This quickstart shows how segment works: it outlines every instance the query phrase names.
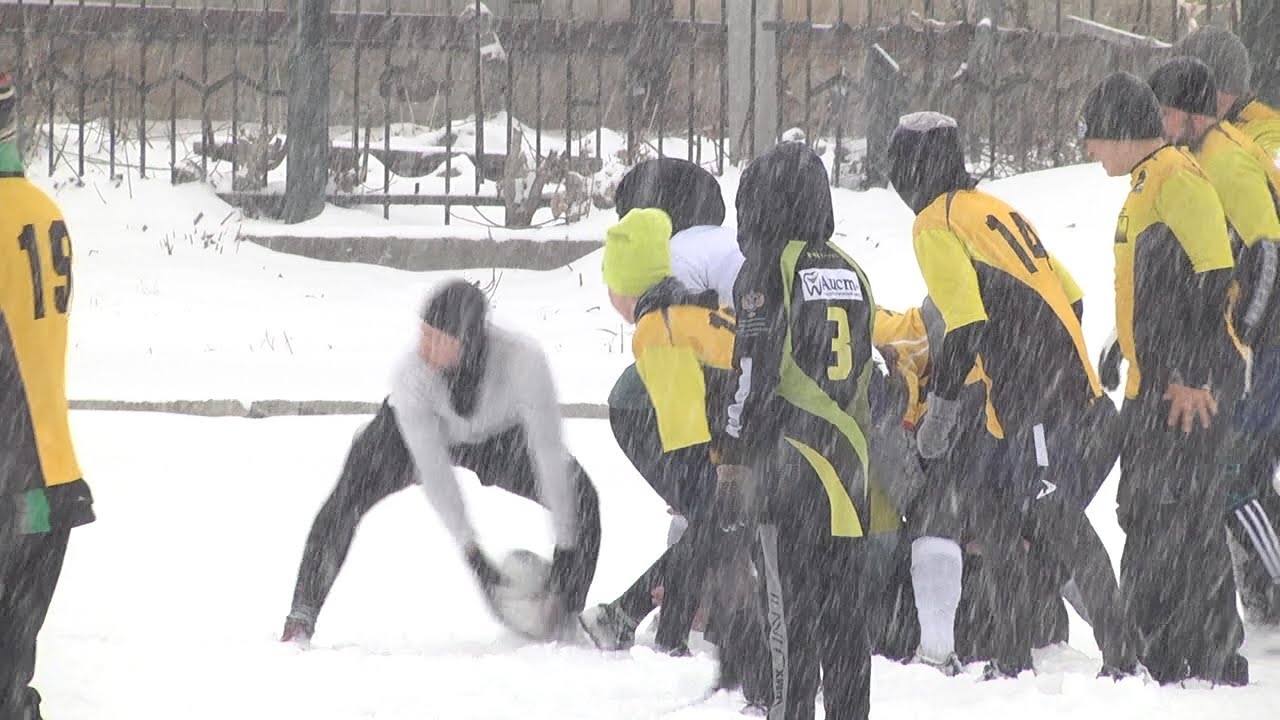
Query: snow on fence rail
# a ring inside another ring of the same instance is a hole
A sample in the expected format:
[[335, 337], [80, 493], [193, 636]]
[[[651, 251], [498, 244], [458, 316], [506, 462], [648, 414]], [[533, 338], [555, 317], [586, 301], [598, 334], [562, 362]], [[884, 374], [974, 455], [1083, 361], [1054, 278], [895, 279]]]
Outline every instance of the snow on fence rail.
[[[248, 402], [230, 399], [210, 399], [204, 400], [136, 401], [99, 400], [72, 400], [68, 403], [73, 411], [151, 412], [213, 417], [263, 418], [295, 416], [340, 415], [367, 415], [375, 413], [380, 405], [376, 402], [321, 400], [259, 400]], [[608, 419], [607, 406], [587, 403], [561, 404], [562, 417], [574, 419]]]

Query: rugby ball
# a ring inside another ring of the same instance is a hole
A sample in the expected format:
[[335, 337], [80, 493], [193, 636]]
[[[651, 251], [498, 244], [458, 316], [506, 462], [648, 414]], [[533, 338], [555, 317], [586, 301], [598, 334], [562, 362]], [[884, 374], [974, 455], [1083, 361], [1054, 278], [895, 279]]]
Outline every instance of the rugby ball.
[[550, 562], [538, 554], [525, 550], [514, 550], [501, 561], [499, 569], [505, 581], [489, 590], [493, 612], [501, 623], [514, 632], [526, 638], [537, 641], [550, 640], [559, 631], [558, 601], [547, 592], [551, 566]]

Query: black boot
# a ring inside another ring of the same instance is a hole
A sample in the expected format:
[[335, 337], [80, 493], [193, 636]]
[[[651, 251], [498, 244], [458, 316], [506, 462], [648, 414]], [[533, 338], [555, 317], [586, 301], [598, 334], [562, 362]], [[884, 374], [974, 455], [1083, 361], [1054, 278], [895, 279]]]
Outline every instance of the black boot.
[[315, 614], [304, 609], [293, 611], [287, 616], [281, 636], [281, 642], [308, 645], [313, 635], [315, 627]]
[[30, 687], [26, 688], [25, 707], [26, 714], [25, 720], [42, 720], [42, 717], [40, 708], [42, 700], [41, 696], [35, 688]]

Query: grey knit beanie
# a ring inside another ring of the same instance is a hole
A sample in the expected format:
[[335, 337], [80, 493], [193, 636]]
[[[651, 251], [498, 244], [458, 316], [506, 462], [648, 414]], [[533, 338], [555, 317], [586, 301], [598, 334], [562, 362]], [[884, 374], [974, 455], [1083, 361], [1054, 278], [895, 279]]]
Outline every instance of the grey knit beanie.
[[12, 142], [16, 134], [16, 95], [11, 77], [7, 72], [0, 71], [0, 143]]
[[1218, 90], [1229, 95], [1244, 96], [1251, 92], [1251, 65], [1247, 49], [1239, 38], [1228, 30], [1214, 27], [1206, 27], [1193, 32], [1176, 43], [1173, 49], [1174, 54], [1194, 57], [1205, 63], [1213, 72]]

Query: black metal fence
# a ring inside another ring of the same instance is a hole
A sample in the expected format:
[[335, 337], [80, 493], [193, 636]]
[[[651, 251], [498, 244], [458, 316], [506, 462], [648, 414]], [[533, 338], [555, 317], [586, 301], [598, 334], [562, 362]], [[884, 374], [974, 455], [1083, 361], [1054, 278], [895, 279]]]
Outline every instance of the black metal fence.
[[[940, 22], [942, 0], [832, 0], [835, 18], [815, 15], [814, 0], [778, 3], [773, 18], [759, 18], [761, 0], [690, 0], [678, 17], [673, 0], [632, 0], [629, 20], [603, 19], [603, 2], [584, 0], [552, 18], [538, 1], [510, 5], [511, 15], [496, 17], [478, 0], [445, 0], [445, 15], [393, 12], [391, 0], [355, 0], [352, 11], [330, 13], [330, 117], [335, 124], [330, 152], [331, 202], [371, 205], [443, 205], [448, 223], [452, 206], [507, 206], [514, 200], [484, 186], [511, 176], [514, 151], [531, 157], [535, 208], [549, 202], [539, 188], [598, 172], [607, 159], [604, 134], [615, 130], [624, 137], [621, 161], [674, 153], [722, 172], [730, 155], [754, 154], [754, 136], [729, 125], [730, 84], [728, 15], [746, 2], [760, 24], [752, 23], [747, 115], [754, 120], [760, 106], [755, 65], [759, 43], [772, 42], [776, 55], [776, 138], [795, 128], [831, 155], [834, 183], [846, 184], [850, 173], [877, 183], [876, 155], [887, 122], [908, 109], [948, 109], [967, 123], [974, 158], [993, 174], [1071, 162], [1071, 97], [1099, 75], [1045, 85], [1059, 56], [1033, 62], [1035, 52], [1100, 54], [1107, 69], [1140, 64], [1153, 48], [1138, 41], [1129, 49], [1084, 36], [1062, 36], [1075, 11], [1094, 17], [1100, 0], [1055, 0], [1054, 32], [1021, 30], [993, 32], [994, 50], [982, 50], [982, 30], [968, 17]], [[211, 164], [229, 168], [230, 182], [215, 182], [224, 198], [271, 212], [283, 169], [290, 24], [285, 0], [227, 0], [212, 8], [209, 1], [119, 2], [0, 0], [0, 63], [11, 68], [22, 97], [25, 142], [41, 148], [50, 175], [63, 163], [83, 177], [87, 163], [105, 162], [109, 173], [168, 174], [172, 181], [212, 179]], [[393, 127], [408, 118], [440, 130], [432, 147], [393, 147]], [[391, 177], [418, 178], [442, 171], [444, 192], [408, 192]], [[497, 149], [487, 144], [484, 119], [506, 118], [505, 142]], [[454, 165], [464, 155], [475, 167], [474, 180], [459, 188]], [[1228, 6], [1234, 23], [1237, 0], [1208, 0], [1201, 21]], [[462, 147], [455, 130], [469, 119], [475, 126], [469, 147]], [[1178, 34], [1179, 0], [1171, 3], [1171, 38]], [[368, 177], [370, 156], [381, 161], [382, 178]], [[521, 128], [528, 151], [508, 146]], [[957, 72], [985, 52], [989, 62]], [[870, 138], [865, 150], [849, 138]], [[671, 145], [683, 137], [683, 153]]]
[[[627, 158], [638, 156], [645, 137], [656, 139], [655, 153], [667, 154], [664, 138], [674, 126], [684, 130], [690, 160], [725, 165], [723, 23], [699, 20], [696, 9], [686, 18], [641, 17], [630, 21], [603, 21], [587, 17], [544, 17], [539, 4], [522, 16], [494, 18], [479, 0], [451, 0], [447, 16], [392, 13], [390, 0], [356, 0], [354, 12], [332, 12], [329, 33], [333, 72], [332, 119], [345, 124], [349, 145], [333, 139], [334, 172], [367, 169], [369, 154], [383, 161], [382, 192], [334, 193], [336, 202], [367, 204], [503, 205], [502, 198], [481, 192], [483, 181], [500, 179], [507, 157], [504, 148], [487, 148], [482, 119], [505, 113], [508, 139], [518, 118], [532, 127], [531, 152], [536, 167], [552, 156], [560, 166], [590, 173], [600, 168], [604, 128], [625, 126]], [[231, 0], [231, 7], [180, 7], [177, 3], [63, 3], [21, 1], [0, 3], [0, 62], [12, 68], [22, 99], [25, 141], [41, 140], [49, 174], [68, 161], [79, 176], [102, 155], [112, 177], [129, 167], [144, 177], [166, 169], [174, 181], [209, 177], [211, 161], [229, 162], [233, 186], [222, 194], [235, 201], [264, 200], [270, 172], [284, 160], [283, 141], [272, 131], [283, 126], [290, 69], [285, 65], [290, 37], [288, 12], [280, 0]], [[392, 122], [429, 103], [444, 130], [443, 147], [424, 152], [392, 148]], [[444, 166], [444, 194], [392, 194], [393, 168], [415, 177]], [[467, 154], [477, 169], [473, 188], [455, 188], [453, 163], [458, 154]], [[454, 144], [455, 123], [469, 117], [476, 125], [471, 148]], [[668, 58], [647, 58], [636, 36], [660, 37]], [[669, 83], [676, 55], [684, 59], [687, 84], [677, 88]], [[182, 125], [199, 121], [199, 141], [185, 144]], [[710, 159], [694, 136], [718, 137]], [[167, 168], [155, 161], [154, 145], [168, 145]], [[86, 134], [101, 132], [105, 147], [87, 147]], [[710, 128], [696, 116], [699, 111], [716, 113]], [[137, 155], [125, 159], [120, 152], [127, 139]], [[670, 121], [681, 104], [685, 122]], [[373, 128], [381, 129], [381, 144], [371, 138]], [[184, 163], [183, 148], [199, 159]], [[693, 81], [711, 76], [709, 87]], [[637, 61], [661, 68], [635, 68]]]

